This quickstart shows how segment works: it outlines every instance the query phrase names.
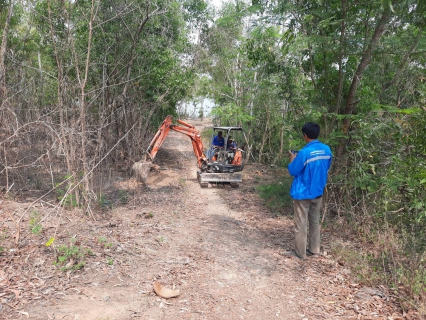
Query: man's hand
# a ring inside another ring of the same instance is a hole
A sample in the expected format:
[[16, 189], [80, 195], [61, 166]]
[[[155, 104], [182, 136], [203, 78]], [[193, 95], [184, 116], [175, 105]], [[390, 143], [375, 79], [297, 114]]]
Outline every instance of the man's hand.
[[292, 153], [290, 150], [289, 153], [290, 163], [296, 158], [297, 154]]

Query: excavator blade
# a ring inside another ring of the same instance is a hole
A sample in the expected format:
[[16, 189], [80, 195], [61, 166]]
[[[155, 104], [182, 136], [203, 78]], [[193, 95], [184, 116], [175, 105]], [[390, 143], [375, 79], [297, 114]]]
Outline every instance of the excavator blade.
[[242, 175], [237, 173], [199, 173], [201, 172], [197, 173], [197, 177], [199, 182], [202, 186], [208, 183], [229, 183], [237, 185], [238, 184], [242, 182]]

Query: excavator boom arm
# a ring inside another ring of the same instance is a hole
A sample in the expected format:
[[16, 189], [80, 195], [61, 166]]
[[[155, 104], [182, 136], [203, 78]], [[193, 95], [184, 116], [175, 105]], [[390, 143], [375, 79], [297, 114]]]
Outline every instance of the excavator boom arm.
[[172, 124], [172, 116], [168, 115], [160, 126], [158, 130], [146, 151], [146, 152], [153, 161], [161, 146], [168, 134], [170, 130], [176, 131], [186, 135], [191, 139], [194, 153], [197, 159], [198, 166], [201, 170], [203, 163], [207, 163], [207, 158], [203, 151], [204, 147], [199, 132], [195, 128], [195, 127], [181, 120], [177, 120], [178, 123], [182, 125], [182, 126]]

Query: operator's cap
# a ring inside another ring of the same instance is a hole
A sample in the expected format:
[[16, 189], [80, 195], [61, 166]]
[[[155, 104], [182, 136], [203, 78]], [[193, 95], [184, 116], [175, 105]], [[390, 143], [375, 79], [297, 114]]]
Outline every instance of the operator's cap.
[[231, 136], [229, 136], [228, 139], [229, 140], [233, 141], [233, 137]]

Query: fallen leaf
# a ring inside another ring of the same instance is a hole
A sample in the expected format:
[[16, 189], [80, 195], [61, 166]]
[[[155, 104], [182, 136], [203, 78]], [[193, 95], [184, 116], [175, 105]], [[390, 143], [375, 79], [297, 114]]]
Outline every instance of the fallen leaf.
[[15, 295], [16, 298], [19, 298], [20, 297], [22, 292], [18, 290], [9, 289], [11, 290], [9, 291], [12, 291]]
[[29, 318], [29, 313], [28, 312], [20, 311], [15, 311], [21, 314], [27, 316], [25, 317]]
[[157, 295], [164, 298], [170, 298], [178, 296], [180, 294], [180, 290], [179, 289], [175, 290], [170, 289], [165, 287], [158, 282], [156, 280], [153, 285], [154, 290]]
[[55, 239], [56, 238], [52, 237], [45, 243], [45, 246], [51, 246], [53, 243]]

